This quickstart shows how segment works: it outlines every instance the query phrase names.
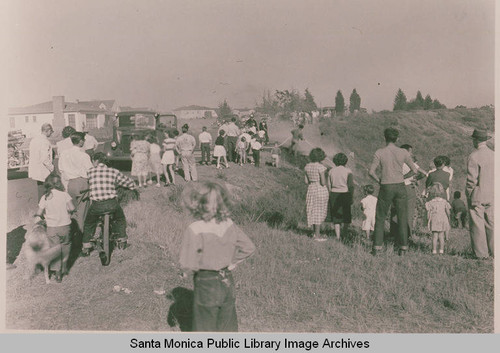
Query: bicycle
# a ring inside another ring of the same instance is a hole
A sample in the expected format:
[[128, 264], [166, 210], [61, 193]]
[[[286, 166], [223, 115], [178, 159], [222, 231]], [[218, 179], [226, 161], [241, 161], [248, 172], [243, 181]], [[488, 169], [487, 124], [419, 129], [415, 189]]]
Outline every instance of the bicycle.
[[[89, 240], [93, 244], [93, 248], [99, 252], [99, 256], [102, 266], [108, 266], [110, 262], [111, 254], [113, 246], [116, 241], [113, 236], [111, 229], [112, 219], [112, 212], [105, 212], [99, 216], [99, 218], [93, 237]], [[81, 191], [82, 196], [81, 197], [80, 202], [83, 202], [89, 200], [90, 189], [86, 189]]]

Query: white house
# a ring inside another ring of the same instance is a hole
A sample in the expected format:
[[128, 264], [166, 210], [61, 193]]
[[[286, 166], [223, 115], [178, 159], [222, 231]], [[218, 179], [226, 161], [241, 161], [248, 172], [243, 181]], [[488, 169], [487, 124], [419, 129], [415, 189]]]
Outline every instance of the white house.
[[98, 100], [88, 101], [66, 102], [63, 96], [54, 96], [52, 101], [42, 103], [25, 107], [9, 108], [8, 112], [9, 118], [9, 130], [20, 130], [28, 137], [35, 136], [40, 133], [41, 125], [45, 123], [49, 123], [53, 125], [56, 134], [60, 134], [61, 130], [66, 126], [72, 126], [78, 131], [86, 131], [103, 127], [112, 122], [114, 115], [118, 108], [114, 100]]
[[212, 118], [217, 118], [218, 116], [215, 109], [201, 106], [191, 105], [192, 106], [181, 107], [174, 110], [175, 115], [180, 119], [200, 119], [205, 118], [209, 119]]

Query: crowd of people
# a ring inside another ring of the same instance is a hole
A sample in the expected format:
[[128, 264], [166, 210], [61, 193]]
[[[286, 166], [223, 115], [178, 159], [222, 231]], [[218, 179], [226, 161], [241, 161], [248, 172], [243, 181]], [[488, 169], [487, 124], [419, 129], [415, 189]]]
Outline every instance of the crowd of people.
[[[153, 135], [135, 138], [131, 143], [132, 173], [139, 182], [108, 166], [106, 155], [100, 152], [95, 153], [92, 140], [89, 148], [85, 148], [86, 134], [66, 128], [62, 131], [64, 139], [59, 144], [57, 169], [52, 160], [52, 148], [48, 139], [53, 132], [52, 126], [44, 123], [41, 136], [34, 138], [30, 144], [29, 177], [43, 185], [36, 216], [38, 222], [45, 217], [49, 244], [69, 247], [71, 240], [71, 217], [76, 221], [78, 231], [82, 236], [81, 257], [89, 256], [92, 248], [91, 240], [101, 214], [112, 213], [117, 249], [124, 249], [128, 246], [125, 215], [117, 199], [117, 187], [124, 187], [133, 190], [151, 184], [150, 173], [156, 176], [156, 185], [160, 187], [160, 173], [165, 173], [166, 185], [175, 184], [175, 168], [179, 160], [182, 164], [186, 181], [197, 181], [198, 177], [193, 152], [197, 142], [185, 124], [179, 136], [172, 130], [160, 146]], [[396, 222], [397, 243], [400, 256], [408, 251], [408, 238], [413, 232], [417, 180], [426, 178], [424, 194], [429, 229], [432, 233], [432, 254], [443, 254], [451, 223], [465, 227], [467, 208], [458, 190], [453, 193], [454, 199], [450, 204], [450, 183], [454, 174], [447, 156], [438, 156], [433, 161], [434, 170], [427, 172], [417, 165], [411, 145], [396, 146], [400, 133], [392, 127], [384, 130], [386, 146], [376, 151], [368, 174], [379, 186], [378, 198], [374, 196], [375, 188], [371, 183], [362, 187], [364, 198], [359, 202], [365, 216], [361, 228], [373, 242], [372, 254], [376, 255], [383, 247], [385, 222], [389, 211]], [[255, 246], [244, 232], [231, 221], [228, 209], [228, 192], [223, 186], [212, 182], [187, 184], [183, 194], [183, 203], [197, 220], [185, 230], [180, 251], [180, 264], [185, 271], [194, 273], [194, 329], [198, 331], [237, 331], [234, 286], [231, 270], [254, 252]], [[309, 155], [310, 162], [305, 166], [305, 181], [308, 186], [306, 200], [307, 223], [313, 230], [313, 238], [317, 241], [326, 241], [321, 235], [321, 226], [329, 213], [334, 226], [335, 239], [340, 239], [343, 229], [352, 222], [352, 207], [356, 185], [352, 170], [347, 167], [348, 156], [338, 152], [333, 158], [334, 167], [328, 170], [323, 164], [327, 154], [320, 148], [313, 148]], [[467, 167], [467, 182], [465, 190], [470, 217], [469, 224], [473, 251], [478, 259], [493, 256], [493, 152], [485, 145], [489, 137], [485, 130], [476, 129], [471, 137], [475, 149], [469, 157]], [[260, 162], [259, 151], [268, 140], [267, 126], [261, 126], [258, 132], [254, 121], [239, 129], [234, 118], [220, 126], [213, 153], [217, 160], [217, 168], [229, 166], [229, 162], [244, 164], [251, 152], [253, 162], [257, 168]], [[209, 164], [212, 137], [204, 127], [198, 138], [202, 153], [201, 164]], [[280, 149], [276, 143], [272, 150], [273, 164], [279, 167]], [[59, 263], [54, 263], [55, 277], [59, 283], [65, 273]], [[293, 132], [295, 142], [302, 140], [302, 126]], [[90, 203], [83, 196], [87, 189]]]
[[[396, 146], [400, 132], [394, 128], [387, 128], [384, 132], [386, 146], [376, 151], [368, 174], [379, 186], [378, 197], [373, 196], [376, 188], [371, 184], [361, 187], [365, 197], [359, 202], [365, 216], [361, 228], [373, 242], [372, 254], [376, 254], [383, 249], [386, 217], [390, 214], [392, 231], [395, 235], [399, 254], [404, 255], [408, 250], [408, 239], [414, 232], [414, 222], [417, 194], [417, 181], [426, 177], [424, 193], [428, 229], [432, 234], [432, 254], [443, 254], [445, 245], [451, 226], [466, 227], [467, 208], [458, 190], [453, 193], [454, 201], [450, 200], [450, 184], [454, 173], [449, 157], [440, 155], [435, 158], [428, 172], [419, 167], [413, 153], [413, 147], [407, 144]], [[305, 167], [305, 181], [308, 186], [306, 200], [307, 223], [313, 230], [313, 239], [317, 241], [327, 240], [320, 235], [320, 227], [329, 214], [334, 226], [335, 238], [340, 239], [342, 228], [352, 222], [351, 212], [355, 184], [352, 171], [346, 167], [349, 158], [343, 153], [336, 154], [333, 158], [334, 167], [329, 170], [321, 163], [327, 157], [321, 148], [313, 148], [308, 156], [310, 161]], [[475, 129], [471, 138], [475, 149], [469, 157], [467, 164], [467, 181], [465, 191], [470, 215], [469, 224], [473, 251], [477, 258], [487, 258], [493, 255], [493, 169], [494, 163], [493, 151], [487, 147], [486, 141], [490, 138], [485, 130]], [[303, 138], [301, 125], [291, 132], [295, 143]]]

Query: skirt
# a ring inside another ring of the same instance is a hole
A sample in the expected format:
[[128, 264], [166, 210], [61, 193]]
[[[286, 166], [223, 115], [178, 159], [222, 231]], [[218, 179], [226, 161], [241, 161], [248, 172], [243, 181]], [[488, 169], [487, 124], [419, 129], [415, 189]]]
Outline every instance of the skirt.
[[155, 157], [150, 157], [149, 164], [150, 162], [150, 171], [153, 173], [160, 173], [162, 172], [161, 159], [159, 156], [153, 156]]
[[148, 174], [150, 169], [148, 155], [145, 153], [136, 153], [132, 159], [132, 163], [131, 174], [133, 176], [145, 176]]
[[351, 209], [351, 193], [341, 193], [331, 192], [329, 199], [329, 204], [331, 219], [334, 224], [339, 224], [344, 223], [348, 224], [352, 222]]
[[226, 157], [226, 149], [221, 145], [216, 145], [214, 148], [213, 156], [216, 157]]
[[306, 208], [307, 220], [308, 226], [319, 225], [324, 222], [327, 214], [327, 208], [329, 196], [329, 193], [326, 186], [322, 186], [318, 183], [313, 183], [309, 185], [306, 197]]
[[166, 151], [165, 151], [161, 160], [161, 164], [166, 165], [170, 165], [175, 163], [175, 155], [173, 150], [168, 150]]

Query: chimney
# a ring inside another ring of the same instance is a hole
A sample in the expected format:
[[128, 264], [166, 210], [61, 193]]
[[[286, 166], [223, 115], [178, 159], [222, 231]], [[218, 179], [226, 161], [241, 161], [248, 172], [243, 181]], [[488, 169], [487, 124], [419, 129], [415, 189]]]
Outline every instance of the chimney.
[[64, 96], [53, 96], [53, 110], [54, 116], [53, 123], [53, 127], [56, 132], [62, 130], [65, 126], [64, 111], [65, 103]]

